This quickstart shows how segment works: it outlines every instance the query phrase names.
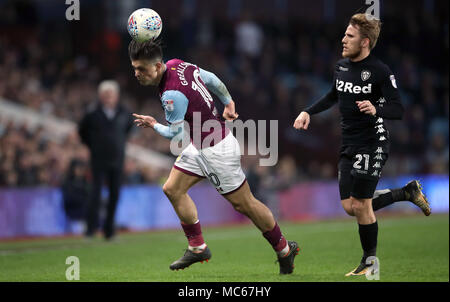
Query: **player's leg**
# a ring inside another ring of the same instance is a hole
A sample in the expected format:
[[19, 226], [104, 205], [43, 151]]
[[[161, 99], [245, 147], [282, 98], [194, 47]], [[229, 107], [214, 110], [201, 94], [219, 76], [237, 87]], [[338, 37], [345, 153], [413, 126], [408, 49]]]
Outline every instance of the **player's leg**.
[[163, 191], [170, 201], [174, 209], [182, 224], [189, 225], [194, 224], [198, 219], [197, 209], [192, 199], [187, 193], [189, 189], [204, 178], [197, 176], [187, 174], [173, 167], [167, 180], [163, 186]]
[[348, 148], [342, 148], [340, 154], [341, 154], [340, 159], [338, 165], [338, 173], [339, 191], [341, 199], [341, 204], [346, 213], [350, 216], [354, 216], [352, 205], [352, 200], [350, 199], [350, 195], [353, 184], [353, 176], [351, 175], [352, 163], [352, 157], [346, 154], [349, 152]]
[[[426, 197], [423, 193], [420, 183], [416, 180], [411, 180], [408, 184], [401, 188], [395, 189], [376, 190], [372, 198], [372, 205], [373, 211], [377, 211], [390, 205], [396, 202], [403, 201], [409, 201], [419, 207], [426, 216], [429, 216], [431, 213], [431, 208]], [[352, 207], [352, 201], [350, 198], [346, 198], [342, 199], [342, 192], [341, 195], [341, 203], [346, 213], [351, 216], [355, 216]], [[340, 189], [346, 192], [348, 191], [344, 189], [347, 187], [345, 183], [340, 183]], [[348, 195], [344, 194], [346, 196]]]
[[233, 205], [235, 210], [247, 216], [255, 225], [259, 229], [278, 255], [278, 260], [280, 264], [280, 274], [289, 274], [293, 272], [294, 265], [293, 265], [295, 256], [298, 254], [299, 250], [298, 244], [293, 241], [287, 241], [283, 235], [269, 208], [254, 197], [246, 180], [240, 187], [231, 193], [222, 195]]
[[357, 198], [351, 197], [352, 205], [354, 213], [357, 219], [358, 227], [358, 231], [363, 252], [363, 255], [359, 264], [355, 269], [345, 275], [348, 276], [353, 276], [364, 275], [370, 267], [372, 265], [366, 261], [370, 257], [376, 257], [377, 242], [378, 236], [378, 223], [372, 208], [372, 200], [368, 198]]
[[350, 199], [352, 203], [352, 209], [357, 221], [359, 225], [367, 225], [372, 224], [376, 222], [376, 219], [375, 214], [372, 207], [372, 199], [370, 198], [357, 198], [352, 196]]
[[250, 218], [250, 219], [269, 242], [277, 253], [281, 274], [289, 274], [293, 272], [293, 265], [294, 259], [299, 250], [297, 242], [287, 241], [284, 237], [269, 208], [254, 197], [247, 182], [241, 166], [240, 147], [238, 142], [232, 134], [230, 134], [218, 144], [210, 148], [203, 149], [201, 156], [196, 158], [200, 167], [204, 170], [203, 174], [208, 176], [210, 182], [233, 206], [236, 210]]
[[427, 199], [425, 195], [423, 194], [421, 185], [418, 180], [413, 180], [409, 182], [402, 188], [393, 189], [377, 190], [374, 194], [372, 203], [374, 212], [392, 204], [399, 201], [409, 201], [419, 207], [426, 216], [429, 216], [431, 213], [431, 209]]
[[350, 194], [351, 206], [358, 224], [359, 234], [363, 255], [358, 267], [345, 276], [358, 275], [364, 275], [370, 266], [365, 261], [370, 257], [376, 257], [376, 253], [378, 233], [378, 223], [373, 210], [372, 199], [379, 179], [380, 171], [386, 160], [385, 156], [382, 160], [376, 159], [371, 149], [362, 148], [354, 152], [351, 174], [353, 182]]
[[191, 198], [187, 193], [190, 188], [203, 179], [202, 177], [187, 174], [173, 167], [169, 176], [163, 187], [163, 191], [170, 201], [176, 213], [180, 220], [183, 229], [188, 240], [189, 249], [194, 252], [199, 252], [206, 247], [202, 234], [196, 206]]
[[376, 257], [377, 242], [378, 234], [378, 223], [374, 214], [372, 206], [372, 199], [366, 198], [356, 198], [352, 197], [352, 207], [357, 220], [358, 226], [358, 230], [360, 238], [361, 246], [363, 250], [363, 255], [359, 265], [353, 270], [345, 275], [347, 276], [364, 275], [371, 264], [367, 264], [366, 260], [370, 257]]
[[245, 180], [241, 187], [233, 192], [226, 194], [222, 195], [231, 203], [235, 210], [247, 216], [255, 225], [262, 233], [272, 230], [275, 226], [276, 222], [269, 208], [261, 202], [255, 198], [250, 189], [248, 184]]
[[163, 187], [163, 191], [170, 201], [176, 213], [180, 220], [183, 230], [188, 241], [188, 248], [183, 256], [170, 265], [170, 269], [174, 270], [183, 269], [194, 263], [199, 262], [208, 261], [211, 257], [211, 253], [205, 242], [202, 234], [201, 225], [198, 216], [197, 209], [192, 199], [187, 193], [190, 188], [205, 178], [193, 174], [188, 171], [183, 172], [176, 168], [172, 168], [169, 177]]

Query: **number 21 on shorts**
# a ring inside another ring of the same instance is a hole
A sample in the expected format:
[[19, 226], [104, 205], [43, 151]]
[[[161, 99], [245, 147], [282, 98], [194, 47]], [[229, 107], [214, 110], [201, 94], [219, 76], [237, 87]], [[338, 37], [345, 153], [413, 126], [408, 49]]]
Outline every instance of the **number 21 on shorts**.
[[[356, 169], [360, 169], [362, 168], [362, 164], [364, 165], [364, 170], [368, 171], [369, 165], [370, 155], [368, 154], [357, 154], [354, 156], [358, 159], [356, 160], [358, 161], [354, 162], [353, 167]], [[362, 163], [361, 162], [364, 160], [364, 163]]]

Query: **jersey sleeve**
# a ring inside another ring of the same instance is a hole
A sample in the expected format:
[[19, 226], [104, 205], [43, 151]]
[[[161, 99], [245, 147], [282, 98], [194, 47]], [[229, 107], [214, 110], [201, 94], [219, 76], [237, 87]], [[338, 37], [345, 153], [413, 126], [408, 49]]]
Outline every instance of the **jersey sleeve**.
[[175, 136], [182, 137], [183, 135], [183, 125], [184, 117], [186, 113], [189, 102], [187, 98], [182, 92], [173, 90], [165, 91], [161, 97], [161, 101], [164, 108], [166, 120], [169, 124], [169, 127], [158, 123], [154, 126], [154, 130], [159, 134], [164, 137], [170, 139], [174, 138]]
[[182, 92], [174, 90], [167, 90], [162, 94], [161, 99], [162, 104], [165, 112], [166, 121], [171, 124], [180, 122], [184, 120], [184, 117], [187, 111], [188, 106], [189, 102], [186, 96]]
[[210, 91], [214, 93], [220, 100], [224, 105], [227, 105], [232, 99], [230, 94], [227, 89], [225, 85], [215, 74], [205, 70], [199, 68], [200, 74], [200, 76], [202, 80]]
[[384, 64], [381, 69], [380, 78], [380, 85], [381, 93], [383, 97], [385, 102], [376, 105], [376, 115], [383, 118], [388, 119], [402, 119], [404, 111], [404, 108], [401, 102], [399, 93], [395, 77], [389, 67]]
[[305, 109], [304, 111], [311, 115], [322, 112], [330, 108], [338, 102], [338, 97], [335, 83], [336, 81], [336, 73], [338, 69], [338, 65], [336, 65], [336, 69], [335, 73], [333, 77], [333, 84], [331, 88], [326, 95], [325, 95], [320, 99], [310, 106]]
[[158, 123], [154, 125], [154, 129], [158, 134], [168, 139], [171, 139], [177, 136], [180, 140], [181, 140], [184, 134], [184, 130], [183, 125], [182, 123], [172, 124], [170, 126], [166, 126]]

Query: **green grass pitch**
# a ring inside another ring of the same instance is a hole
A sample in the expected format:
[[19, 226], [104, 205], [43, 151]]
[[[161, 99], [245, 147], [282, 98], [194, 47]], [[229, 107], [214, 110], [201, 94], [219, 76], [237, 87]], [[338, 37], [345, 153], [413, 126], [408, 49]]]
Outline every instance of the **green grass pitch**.
[[[80, 281], [190, 282], [304, 282], [340, 282], [351, 281], [378, 282], [367, 281], [365, 277], [344, 277], [345, 274], [356, 266], [361, 256], [361, 250], [356, 222], [352, 219], [305, 223], [280, 223], [283, 232], [289, 240], [296, 240], [300, 245], [302, 250], [295, 260], [295, 270], [292, 275], [282, 276], [278, 274], [279, 269], [274, 252], [258, 230], [251, 224], [227, 227], [203, 227], [203, 235], [212, 252], [212, 258], [208, 264], [195, 264], [185, 270], [175, 271], [168, 270], [170, 263], [182, 255], [187, 244], [182, 230], [119, 234], [115, 242], [105, 242], [101, 237], [88, 242], [80, 237], [0, 242], [0, 281], [66, 281], [66, 257], [77, 256], [80, 261]], [[378, 250], [377, 255], [380, 261], [380, 281], [449, 281], [449, 215], [431, 215], [430, 217], [420, 216], [378, 217], [379, 227]]]

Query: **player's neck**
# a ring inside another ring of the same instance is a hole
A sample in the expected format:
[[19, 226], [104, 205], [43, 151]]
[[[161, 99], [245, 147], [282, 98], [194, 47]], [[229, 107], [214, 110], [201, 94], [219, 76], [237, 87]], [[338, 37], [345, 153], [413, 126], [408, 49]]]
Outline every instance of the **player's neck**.
[[166, 72], [167, 67], [166, 64], [163, 63], [162, 67], [161, 72], [158, 76], [157, 83], [158, 81], [158, 85], [160, 84], [165, 72]]
[[365, 49], [363, 49], [360, 54], [359, 56], [358, 54], [358, 56], [354, 58], [350, 58], [350, 61], [355, 63], [358, 62], [359, 62], [365, 59], [370, 55], [370, 51]]

